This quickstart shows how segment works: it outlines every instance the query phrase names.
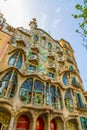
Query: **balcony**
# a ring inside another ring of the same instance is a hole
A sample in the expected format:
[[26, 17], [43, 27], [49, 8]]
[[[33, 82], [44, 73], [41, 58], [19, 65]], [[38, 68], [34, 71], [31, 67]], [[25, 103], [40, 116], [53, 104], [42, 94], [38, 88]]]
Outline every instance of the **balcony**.
[[33, 63], [38, 64], [39, 59], [37, 55], [30, 55], [28, 59], [28, 61]]
[[53, 60], [55, 59], [55, 53], [53, 52], [49, 52], [48, 57], [49, 58]]
[[56, 67], [54, 63], [49, 63], [48, 65], [48, 69], [54, 72], [56, 71]]
[[56, 53], [61, 54], [63, 54], [63, 50], [59, 48], [57, 48], [56, 51]]
[[80, 82], [76, 81], [77, 80], [72, 80], [72, 85], [78, 88], [80, 87]]
[[64, 57], [60, 57], [59, 59], [58, 57], [58, 62], [60, 63], [64, 63]]
[[31, 50], [37, 52], [38, 53], [39, 52], [39, 48], [37, 44], [33, 44], [31, 47]]

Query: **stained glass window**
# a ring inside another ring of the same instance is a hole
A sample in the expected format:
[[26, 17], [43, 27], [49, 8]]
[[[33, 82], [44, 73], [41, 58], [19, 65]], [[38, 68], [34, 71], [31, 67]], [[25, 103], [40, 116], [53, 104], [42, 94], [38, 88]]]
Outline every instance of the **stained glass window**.
[[19, 57], [18, 55], [18, 60], [16, 66], [16, 67], [20, 69], [22, 65], [22, 53], [20, 53]]
[[[13, 77], [12, 78], [11, 77], [12, 75], [12, 70], [11, 70], [1, 79], [0, 88], [0, 97], [4, 97], [6, 95], [8, 98], [12, 98], [15, 94], [17, 83], [17, 73], [15, 72], [13, 73]], [[9, 88], [8, 93], [7, 91], [9, 85]], [[9, 84], [9, 80], [11, 81], [10, 82]], [[12, 79], [11, 80], [10, 79], [11, 78]], [[7, 95], [5, 94], [7, 93]]]
[[50, 88], [50, 103], [54, 108], [56, 105], [56, 90], [55, 86], [51, 85]]
[[32, 90], [33, 83], [33, 79], [29, 78], [31, 79], [27, 79], [26, 82], [25, 80], [21, 87], [19, 95], [22, 102], [23, 101], [25, 103], [30, 103], [31, 102]]
[[[13, 54], [9, 60], [8, 65], [10, 66], [14, 66], [16, 63], [16, 67], [20, 69], [22, 65], [22, 53], [18, 52], [14, 53], [16, 54]], [[20, 53], [20, 54], [19, 55], [19, 53]]]
[[58, 108], [61, 109], [62, 109], [62, 99], [61, 94], [59, 90], [59, 88], [57, 88], [57, 94], [58, 104]]
[[69, 85], [67, 73], [64, 73], [63, 78], [62, 76], [62, 80], [65, 86], [68, 86]]
[[17, 74], [18, 73], [14, 72], [10, 85], [10, 87], [8, 97], [10, 98], [14, 96], [16, 92], [18, 81]]
[[37, 105], [42, 105], [44, 102], [44, 84], [41, 82], [37, 80], [36, 80], [34, 84], [34, 104]]
[[49, 105], [50, 103], [50, 97], [49, 90], [49, 86], [47, 84], [46, 89], [46, 104]]
[[72, 99], [70, 90], [67, 90], [65, 94], [65, 105], [68, 111], [72, 112], [73, 110], [73, 100]]

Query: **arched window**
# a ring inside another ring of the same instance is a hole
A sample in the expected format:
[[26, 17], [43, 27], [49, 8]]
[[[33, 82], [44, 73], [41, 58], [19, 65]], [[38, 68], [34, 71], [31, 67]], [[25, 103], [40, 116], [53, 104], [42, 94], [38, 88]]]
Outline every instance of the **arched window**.
[[64, 73], [63, 78], [62, 76], [62, 80], [65, 86], [68, 86], [69, 84], [67, 73]]
[[[0, 97], [4, 97], [5, 96], [9, 98], [12, 98], [15, 94], [16, 89], [17, 85], [17, 75], [16, 70], [13, 74], [11, 69], [1, 80], [0, 87]], [[9, 81], [10, 81], [10, 82], [9, 83]]]
[[34, 84], [34, 104], [37, 105], [42, 105], [44, 102], [44, 84], [41, 82], [37, 80], [36, 80]]
[[70, 90], [67, 90], [65, 94], [65, 105], [68, 111], [72, 112], [73, 110], [73, 100], [72, 99]]
[[50, 103], [54, 108], [56, 105], [56, 90], [55, 86], [51, 85], [50, 88]]
[[25, 80], [21, 87], [19, 95], [21, 100], [22, 101], [26, 103], [30, 103], [31, 101], [32, 89], [33, 83], [33, 79], [29, 78], [31, 79], [27, 79], [26, 82]]
[[22, 65], [22, 53], [19, 51], [18, 51], [10, 57], [8, 64], [10, 66], [14, 66], [14, 65], [18, 68], [20, 69]]
[[57, 93], [58, 105], [58, 109], [62, 109], [62, 99], [61, 94], [59, 90], [59, 88], [57, 88]]

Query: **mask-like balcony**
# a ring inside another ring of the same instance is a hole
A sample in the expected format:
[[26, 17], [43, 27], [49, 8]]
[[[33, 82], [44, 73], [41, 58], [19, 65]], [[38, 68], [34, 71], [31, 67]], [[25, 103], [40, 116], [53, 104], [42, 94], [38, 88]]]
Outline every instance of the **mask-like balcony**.
[[38, 64], [39, 59], [37, 55], [30, 55], [28, 59], [28, 61], [33, 63]]
[[60, 57], [59, 59], [58, 57], [58, 61], [59, 63], [64, 62], [64, 57]]
[[37, 44], [32, 44], [31, 49], [32, 50], [38, 53], [39, 52], [39, 48]]
[[49, 58], [53, 60], [55, 59], [55, 53], [53, 52], [49, 52], [48, 57]]
[[56, 49], [56, 53], [61, 54], [63, 53], [63, 50], [59, 48], [60, 49]]
[[48, 64], [48, 69], [54, 72], [56, 71], [56, 67], [55, 64], [51, 63]]

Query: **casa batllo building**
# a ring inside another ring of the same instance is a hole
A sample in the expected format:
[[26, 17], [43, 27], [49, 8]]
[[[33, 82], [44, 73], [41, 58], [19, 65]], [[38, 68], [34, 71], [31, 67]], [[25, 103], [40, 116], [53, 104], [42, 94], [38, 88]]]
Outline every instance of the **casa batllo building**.
[[2, 14], [0, 14], [0, 130], [87, 130], [87, 93], [84, 89], [76, 61], [75, 62], [74, 52], [71, 46], [68, 42], [63, 39], [59, 40], [59, 41], [52, 38], [48, 33], [41, 29], [37, 27], [36, 19], [35, 18], [29, 23], [30, 29], [28, 30], [22, 28], [15, 28], [9, 25], [6, 21]]

